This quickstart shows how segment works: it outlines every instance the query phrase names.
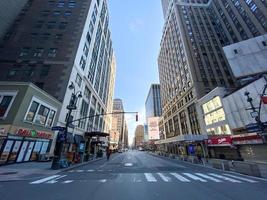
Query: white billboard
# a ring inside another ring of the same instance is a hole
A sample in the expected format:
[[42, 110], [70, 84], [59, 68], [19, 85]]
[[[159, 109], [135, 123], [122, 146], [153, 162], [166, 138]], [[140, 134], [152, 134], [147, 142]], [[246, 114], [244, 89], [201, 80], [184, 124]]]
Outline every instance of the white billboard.
[[160, 139], [159, 134], [159, 117], [150, 117], [152, 118], [148, 118], [148, 138], [149, 140], [153, 140]]

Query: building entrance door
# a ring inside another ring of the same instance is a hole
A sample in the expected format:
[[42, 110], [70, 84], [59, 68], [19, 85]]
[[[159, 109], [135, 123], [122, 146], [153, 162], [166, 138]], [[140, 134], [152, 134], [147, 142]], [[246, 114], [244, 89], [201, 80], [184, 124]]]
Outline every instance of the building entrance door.
[[24, 141], [21, 148], [19, 155], [17, 159], [17, 162], [22, 162], [25, 155], [25, 153], [27, 149], [29, 142], [30, 141]]

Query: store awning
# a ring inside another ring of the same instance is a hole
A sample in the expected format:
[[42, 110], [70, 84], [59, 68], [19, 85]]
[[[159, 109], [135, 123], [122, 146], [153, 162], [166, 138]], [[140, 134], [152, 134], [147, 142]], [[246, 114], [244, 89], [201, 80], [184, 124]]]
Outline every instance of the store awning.
[[231, 146], [232, 144], [232, 139], [230, 135], [228, 136], [213, 136], [209, 137], [209, 139], [207, 141], [207, 145], [210, 146]]
[[248, 144], [263, 144], [264, 142], [263, 137], [257, 133], [249, 133], [245, 134], [233, 135], [232, 138], [233, 144], [237, 145]]
[[101, 137], [105, 137], [109, 136], [109, 133], [106, 133], [98, 131], [94, 131], [92, 132], [85, 132], [85, 135], [83, 136], [88, 137], [98, 137], [96, 136]]
[[79, 144], [85, 142], [84, 138], [83, 137], [83, 136], [75, 134], [74, 138], [74, 142], [77, 144]]

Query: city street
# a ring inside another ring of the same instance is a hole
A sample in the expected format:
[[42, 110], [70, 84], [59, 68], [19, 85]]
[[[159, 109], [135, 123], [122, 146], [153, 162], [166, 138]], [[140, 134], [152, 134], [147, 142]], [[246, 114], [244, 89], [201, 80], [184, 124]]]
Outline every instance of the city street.
[[240, 199], [244, 200], [249, 199], [265, 200], [267, 195], [267, 180], [231, 173], [215, 170], [192, 164], [155, 156], [145, 152], [135, 151], [129, 151], [122, 153], [112, 155], [109, 161], [103, 160], [98, 161], [54, 175], [22, 181], [0, 182], [0, 194], [2, 200], [13, 200], [18, 198], [22, 200], [70, 200], [74, 199], [85, 200], [97, 200], [108, 199], [112, 200], [139, 199], [148, 200], [179, 199], [202, 200], [212, 199], [221, 200]]

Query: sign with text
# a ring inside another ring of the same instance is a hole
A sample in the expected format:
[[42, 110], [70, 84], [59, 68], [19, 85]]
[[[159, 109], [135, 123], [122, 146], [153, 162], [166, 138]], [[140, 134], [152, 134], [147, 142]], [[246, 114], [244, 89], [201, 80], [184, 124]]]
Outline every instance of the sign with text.
[[232, 143], [232, 138], [230, 136], [226, 136], [224, 137], [212, 137], [208, 139], [208, 144], [209, 146], [218, 145], [218, 146], [220, 145], [224, 146], [231, 145]]
[[159, 139], [159, 117], [150, 117], [152, 118], [148, 118], [148, 139], [150, 140], [154, 140]]
[[41, 131], [32, 130], [24, 129], [20, 128], [16, 133], [16, 135], [24, 137], [28, 137], [39, 138], [49, 139], [52, 138], [52, 134], [50, 133], [45, 132]]

